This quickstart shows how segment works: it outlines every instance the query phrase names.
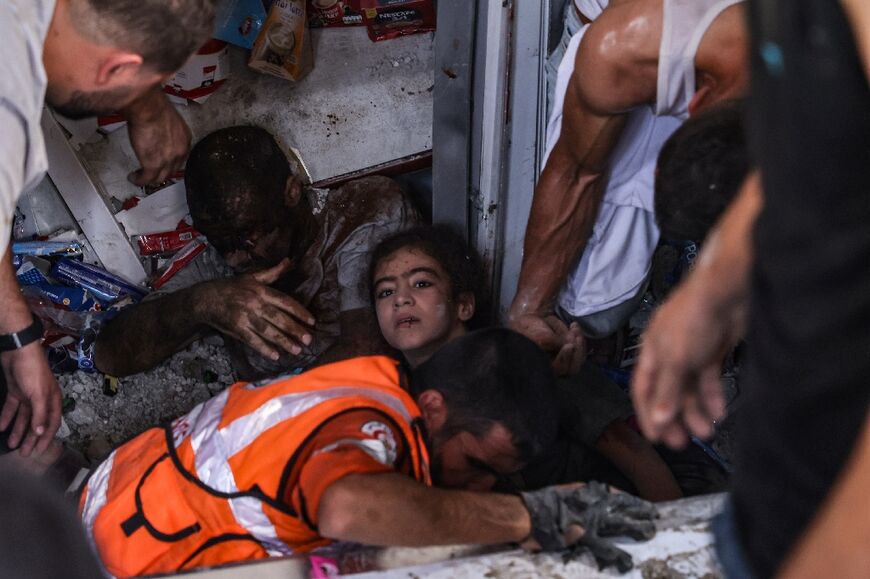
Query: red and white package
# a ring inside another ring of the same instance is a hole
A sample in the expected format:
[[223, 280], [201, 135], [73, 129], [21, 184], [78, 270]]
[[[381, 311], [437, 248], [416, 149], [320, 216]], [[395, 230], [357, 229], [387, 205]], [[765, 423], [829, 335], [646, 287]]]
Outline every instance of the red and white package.
[[425, 32], [430, 32], [436, 30], [437, 14], [433, 0], [359, 0], [364, 20], [368, 29], [368, 34], [372, 41], [379, 41], [396, 38], [401, 36]]
[[190, 58], [180, 70], [164, 84], [163, 91], [172, 97], [188, 101], [203, 103], [225, 82], [229, 75], [229, 67], [228, 44], [222, 40], [211, 39], [199, 51]]
[[151, 283], [151, 287], [155, 290], [159, 289], [201, 253], [205, 250], [207, 246], [206, 242], [199, 238], [196, 238], [191, 241], [174, 256], [168, 263], [166, 267], [160, 275]]
[[363, 16], [359, 6], [359, 0], [308, 0], [308, 22], [310, 28], [360, 26], [364, 25]]
[[140, 256], [145, 257], [170, 254], [180, 250], [196, 238], [201, 238], [201, 234], [190, 225], [183, 221], [181, 225], [174, 231], [156, 233], [138, 236], [137, 241]]
[[99, 131], [105, 134], [109, 134], [123, 127], [128, 123], [125, 117], [119, 114], [113, 114], [98, 117], [97, 119]]

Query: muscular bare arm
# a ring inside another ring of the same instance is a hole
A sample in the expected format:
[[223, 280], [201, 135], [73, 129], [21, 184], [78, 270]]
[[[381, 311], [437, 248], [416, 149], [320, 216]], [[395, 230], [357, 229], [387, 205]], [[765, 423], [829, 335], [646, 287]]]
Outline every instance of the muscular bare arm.
[[531, 523], [529, 515], [520, 496], [445, 490], [425, 486], [404, 475], [396, 474], [362, 475], [345, 476], [329, 487], [321, 499], [318, 515], [320, 535], [331, 539], [387, 546], [416, 546], [462, 544], [496, 544], [524, 541], [531, 533]]
[[516, 295], [509, 312], [512, 325], [552, 352], [555, 346], [546, 342], [556, 337], [540, 321], [552, 311], [554, 299], [571, 267], [584, 250], [592, 230], [604, 192], [604, 179], [613, 152], [625, 126], [628, 111], [634, 107], [651, 101], [655, 98], [658, 42], [660, 35], [660, 23], [656, 34], [655, 20], [661, 16], [646, 17], [633, 13], [634, 8], [615, 7], [605, 11], [586, 31], [577, 54], [575, 70], [565, 97], [561, 135], [548, 160], [536, 189], [525, 237], [523, 262]]

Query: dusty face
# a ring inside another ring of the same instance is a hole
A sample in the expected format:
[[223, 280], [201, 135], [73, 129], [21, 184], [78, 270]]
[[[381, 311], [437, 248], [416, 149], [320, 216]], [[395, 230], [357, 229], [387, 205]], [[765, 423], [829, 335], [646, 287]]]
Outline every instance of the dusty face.
[[292, 212], [280, 203], [271, 203], [264, 199], [257, 200], [256, 195], [240, 195], [238, 199], [232, 202], [232, 207], [223, 208], [226, 215], [234, 215], [231, 219], [226, 218], [216, 219], [212, 216], [196, 216], [194, 220], [197, 227], [234, 270], [239, 273], [261, 270], [274, 266], [290, 254], [293, 232], [293, 219]]
[[500, 477], [518, 472], [526, 465], [519, 459], [510, 432], [502, 425], [497, 423], [484, 437], [478, 438], [468, 432], [461, 432], [443, 441], [438, 441], [437, 434], [433, 443], [432, 474], [436, 484], [442, 487], [481, 491], [490, 491]]
[[376, 312], [380, 329], [384, 337], [389, 344], [402, 352], [413, 367], [424, 361], [448, 341], [465, 333], [464, 322], [473, 316], [473, 300], [467, 299], [453, 300], [450, 279], [439, 263], [421, 250], [413, 248], [404, 248], [395, 252], [379, 263], [375, 270], [373, 287]]

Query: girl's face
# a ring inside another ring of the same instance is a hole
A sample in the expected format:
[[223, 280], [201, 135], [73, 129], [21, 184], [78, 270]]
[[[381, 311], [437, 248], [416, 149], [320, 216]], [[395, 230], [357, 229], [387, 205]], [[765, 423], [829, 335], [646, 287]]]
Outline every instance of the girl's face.
[[421, 250], [412, 247], [399, 249], [378, 263], [375, 270], [373, 285], [376, 313], [381, 332], [388, 343], [402, 352], [413, 368], [427, 359], [445, 343], [465, 333], [464, 323], [474, 315], [474, 299], [472, 294], [462, 294], [458, 300], [453, 299], [451, 281], [439, 262]]

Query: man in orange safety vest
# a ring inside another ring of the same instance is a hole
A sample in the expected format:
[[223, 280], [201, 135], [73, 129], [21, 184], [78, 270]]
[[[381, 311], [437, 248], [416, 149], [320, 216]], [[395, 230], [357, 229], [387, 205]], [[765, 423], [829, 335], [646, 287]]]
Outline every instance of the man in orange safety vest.
[[[449, 344], [408, 376], [395, 360], [377, 356], [347, 360], [262, 384], [239, 383], [163, 428], [152, 428], [114, 451], [90, 478], [79, 503], [82, 519], [107, 572], [117, 577], [161, 573], [309, 551], [337, 539], [375, 545], [423, 546], [439, 544], [528, 542], [550, 549], [565, 547], [573, 525], [587, 527], [589, 518], [570, 491], [547, 489], [521, 496], [486, 492], [500, 475], [514, 474], [555, 440], [557, 419], [548, 359], [531, 341], [509, 330], [495, 329], [472, 333]], [[432, 479], [441, 486], [465, 490], [433, 489]]]

